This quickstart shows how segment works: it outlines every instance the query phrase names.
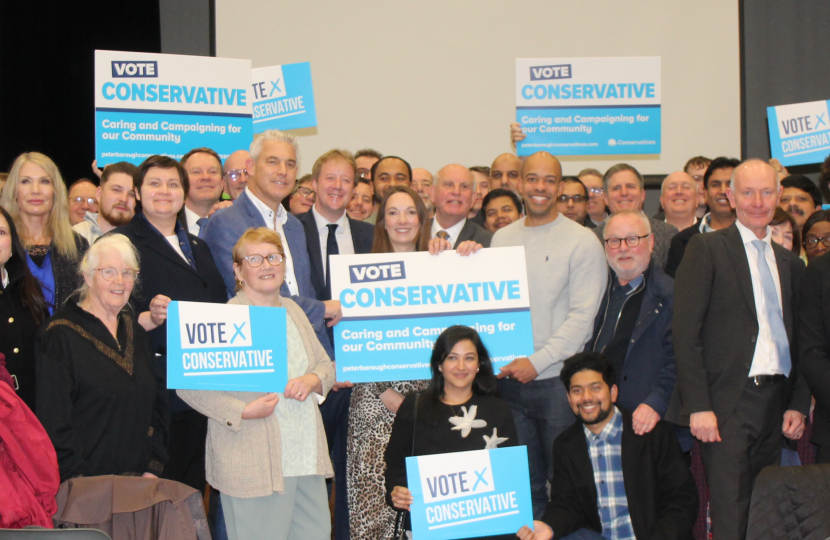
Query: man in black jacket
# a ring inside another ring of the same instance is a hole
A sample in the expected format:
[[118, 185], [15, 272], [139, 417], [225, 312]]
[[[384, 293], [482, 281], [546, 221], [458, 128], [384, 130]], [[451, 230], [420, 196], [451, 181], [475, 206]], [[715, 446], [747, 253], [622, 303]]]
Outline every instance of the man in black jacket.
[[578, 537], [584, 539], [623, 538], [676, 539], [690, 539], [697, 510], [697, 496], [694, 482], [671, 427], [661, 421], [649, 432], [642, 435], [635, 434], [629, 412], [614, 405], [617, 395], [614, 368], [600, 353], [587, 352], [578, 354], [565, 361], [560, 377], [568, 392], [568, 399], [574, 413], [579, 421], [562, 433], [554, 442], [554, 473], [551, 488], [551, 500], [542, 521], [534, 521], [534, 532], [525, 526], [517, 535], [523, 540], [540, 540], [559, 539], [578, 531]]

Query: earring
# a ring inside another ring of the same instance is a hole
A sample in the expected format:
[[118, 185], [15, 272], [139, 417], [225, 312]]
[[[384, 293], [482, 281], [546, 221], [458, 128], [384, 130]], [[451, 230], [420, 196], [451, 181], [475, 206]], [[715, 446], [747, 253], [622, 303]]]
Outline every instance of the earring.
[[442, 372], [443, 371], [442, 367], [440, 367], [438, 368], [439, 372]]
[[478, 369], [477, 367], [476, 372], [479, 372], [479, 368]]

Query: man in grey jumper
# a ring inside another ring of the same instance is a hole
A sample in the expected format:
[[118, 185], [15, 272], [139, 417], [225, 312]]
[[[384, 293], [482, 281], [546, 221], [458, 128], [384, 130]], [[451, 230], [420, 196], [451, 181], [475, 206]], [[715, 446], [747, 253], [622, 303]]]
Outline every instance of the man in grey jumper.
[[527, 358], [518, 358], [502, 368], [498, 375], [500, 395], [511, 405], [521, 445], [526, 445], [528, 450], [534, 518], [540, 520], [548, 502], [546, 483], [553, 475], [553, 443], [556, 437], [573, 423], [574, 419], [559, 374], [564, 360], [582, 350], [592, 334], [594, 320], [607, 284], [607, 267], [601, 243], [593, 232], [557, 212], [555, 203], [561, 176], [561, 166], [558, 160], [547, 152], [538, 152], [527, 158], [522, 168], [519, 186], [526, 207], [526, 217], [498, 230], [492, 239], [491, 247], [525, 246], [534, 346], [534, 353]]

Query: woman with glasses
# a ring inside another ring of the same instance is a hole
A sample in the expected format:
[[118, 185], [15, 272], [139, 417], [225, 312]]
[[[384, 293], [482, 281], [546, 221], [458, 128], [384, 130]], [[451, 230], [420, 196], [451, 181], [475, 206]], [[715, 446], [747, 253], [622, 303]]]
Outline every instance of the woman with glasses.
[[71, 229], [67, 199], [67, 190], [58, 168], [50, 158], [38, 152], [22, 153], [14, 162], [0, 201], [11, 217], [17, 229], [26, 252], [26, 264], [39, 282], [51, 316], [81, 283], [78, 273], [78, 263], [88, 247], [87, 241]]
[[229, 540], [288, 539], [328, 540], [331, 536], [331, 524], [325, 478], [333, 476], [323, 424], [318, 404], [334, 384], [334, 369], [303, 310], [292, 299], [280, 297], [280, 288], [285, 278], [284, 251], [279, 234], [264, 227], [245, 231], [232, 250], [237, 294], [228, 304], [286, 308], [287, 327], [273, 330], [287, 333], [289, 382], [282, 393], [178, 390], [182, 399], [209, 418], [207, 444], [207, 481], [220, 492]]
[[830, 250], [830, 211], [824, 210], [818, 210], [809, 216], [802, 229], [803, 243], [805, 250], [808, 263], [814, 259], [826, 253]]
[[316, 199], [316, 194], [313, 188], [311, 175], [306, 175], [297, 180], [295, 187], [290, 196], [282, 200], [283, 206], [292, 214], [296, 215], [304, 213], [311, 209]]
[[155, 361], [153, 348], [146, 333], [127, 304], [136, 284], [139, 266], [137, 251], [124, 235], [114, 234], [99, 239], [88, 251], [79, 265], [84, 284], [52, 318], [46, 320], [36, 338], [36, 375], [37, 415], [49, 435], [56, 450], [61, 482], [79, 476], [114, 475], [139, 475], [154, 477], [161, 474], [167, 459], [167, 398], [165, 376]]
[[[183, 166], [177, 161], [165, 156], [155, 155], [146, 159], [138, 168], [134, 176], [134, 185], [138, 202], [135, 215], [128, 224], [114, 229], [113, 233], [123, 234], [132, 242], [139, 254], [142, 265], [141, 287], [132, 292], [132, 302], [140, 322], [148, 332], [159, 367], [166, 373], [166, 325], [167, 305], [171, 300], [201, 302], [223, 303], [228, 300], [223, 280], [214, 262], [207, 244], [189, 233], [177, 219], [189, 187], [189, 178]], [[163, 477], [181, 482], [201, 491], [205, 489], [204, 455], [207, 420], [179, 399], [172, 390], [168, 394], [171, 413], [169, 459]]]

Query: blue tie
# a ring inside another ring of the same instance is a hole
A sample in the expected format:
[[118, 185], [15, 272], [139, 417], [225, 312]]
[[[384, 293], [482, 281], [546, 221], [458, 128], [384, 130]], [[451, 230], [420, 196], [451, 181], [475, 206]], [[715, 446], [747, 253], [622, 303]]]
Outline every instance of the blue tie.
[[758, 252], [758, 265], [765, 302], [767, 315], [773, 339], [779, 355], [779, 366], [784, 375], [788, 376], [791, 369], [791, 360], [788, 339], [783, 320], [783, 315], [779, 303], [775, 283], [765, 256], [765, 249], [767, 245], [763, 240], [754, 240], [752, 242]]

